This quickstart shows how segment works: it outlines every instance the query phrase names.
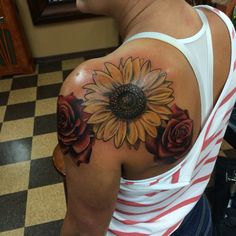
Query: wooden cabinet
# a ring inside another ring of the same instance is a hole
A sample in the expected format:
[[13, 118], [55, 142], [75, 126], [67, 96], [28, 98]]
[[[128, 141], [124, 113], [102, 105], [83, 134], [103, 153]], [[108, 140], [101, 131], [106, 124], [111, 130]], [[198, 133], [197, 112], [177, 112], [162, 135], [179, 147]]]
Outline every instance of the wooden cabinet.
[[26, 42], [23, 32], [23, 28], [20, 21], [15, 3], [11, 0], [0, 0], [0, 76], [10, 75], [17, 74], [23, 74], [32, 73], [34, 70], [34, 66], [33, 61], [28, 48]]

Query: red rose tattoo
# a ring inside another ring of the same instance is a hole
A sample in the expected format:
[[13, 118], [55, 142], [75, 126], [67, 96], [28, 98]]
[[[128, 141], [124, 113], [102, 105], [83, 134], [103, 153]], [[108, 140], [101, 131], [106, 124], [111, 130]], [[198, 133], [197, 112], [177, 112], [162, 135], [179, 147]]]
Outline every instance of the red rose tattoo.
[[68, 154], [72, 157], [74, 162], [78, 165], [81, 163], [87, 163], [89, 162], [92, 149], [92, 145], [94, 144], [94, 137], [91, 126], [86, 123], [89, 117], [89, 115], [83, 111], [83, 105], [82, 107], [83, 99], [78, 99], [72, 94], [66, 97], [61, 95], [58, 97], [57, 118], [57, 122], [58, 138], [61, 149], [64, 154]]
[[155, 138], [151, 138], [149, 137], [146, 143], [147, 150], [153, 154], [154, 154], [157, 160], [161, 160], [168, 159], [176, 160], [184, 156], [190, 149], [193, 135], [193, 121], [189, 117], [187, 110], [181, 110], [178, 106], [174, 104], [171, 109], [173, 113], [172, 114], [170, 119], [168, 122], [166, 127], [160, 127], [158, 130], [158, 136]]

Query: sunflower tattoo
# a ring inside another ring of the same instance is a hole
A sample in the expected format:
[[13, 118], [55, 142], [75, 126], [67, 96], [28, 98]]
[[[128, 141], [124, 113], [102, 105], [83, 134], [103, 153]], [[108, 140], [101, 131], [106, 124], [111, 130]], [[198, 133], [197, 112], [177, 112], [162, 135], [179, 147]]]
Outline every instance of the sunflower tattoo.
[[132, 147], [138, 148], [140, 142], [143, 142], [148, 152], [154, 155], [155, 160], [175, 161], [185, 156], [191, 147], [193, 132], [193, 121], [190, 119], [188, 111], [183, 109], [172, 103], [174, 99], [174, 90], [171, 88], [172, 82], [167, 80], [167, 74], [159, 69], [152, 69], [150, 60], [145, 60], [138, 58], [134, 59], [130, 57], [124, 63], [122, 59], [118, 67], [110, 63], [105, 63], [105, 71], [95, 70], [93, 76], [93, 82], [88, 84], [83, 87], [86, 91], [85, 98], [78, 98], [72, 93], [67, 96], [60, 95], [58, 99], [57, 120], [58, 134], [58, 138], [62, 152], [71, 156], [73, 161], [78, 165], [81, 163], [88, 163], [91, 157], [92, 149], [96, 139], [106, 141], [112, 140], [116, 148], [120, 148], [125, 143]]
[[85, 96], [84, 109], [85, 112], [91, 114], [87, 124], [93, 124], [93, 130], [97, 139], [105, 141], [113, 139], [116, 148], [120, 148], [125, 141], [130, 145], [134, 145], [140, 141], [145, 142], [147, 134], [154, 138], [157, 136], [157, 129], [161, 124], [163, 119], [168, 121], [172, 112], [168, 105], [174, 100], [173, 95], [173, 90], [170, 88], [171, 82], [166, 80], [167, 74], [162, 72], [160, 69], [152, 70], [150, 60], [144, 61], [138, 58], [128, 58], [123, 65], [121, 60], [119, 67], [109, 63], [105, 64], [106, 71], [95, 71], [93, 78], [94, 82], [83, 87], [88, 90]]

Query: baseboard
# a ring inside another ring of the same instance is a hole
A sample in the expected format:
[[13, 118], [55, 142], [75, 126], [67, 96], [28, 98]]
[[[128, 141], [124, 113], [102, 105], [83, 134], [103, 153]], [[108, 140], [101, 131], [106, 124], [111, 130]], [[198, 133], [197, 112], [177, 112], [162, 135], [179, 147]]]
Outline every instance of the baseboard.
[[34, 60], [36, 64], [43, 63], [49, 63], [54, 61], [71, 59], [80, 57], [84, 57], [86, 60], [94, 58], [101, 57], [105, 55], [110, 53], [116, 49], [116, 47], [109, 47], [111, 48], [107, 48], [92, 50], [80, 52], [71, 53], [59, 55], [55, 55], [51, 56], [34, 58]]

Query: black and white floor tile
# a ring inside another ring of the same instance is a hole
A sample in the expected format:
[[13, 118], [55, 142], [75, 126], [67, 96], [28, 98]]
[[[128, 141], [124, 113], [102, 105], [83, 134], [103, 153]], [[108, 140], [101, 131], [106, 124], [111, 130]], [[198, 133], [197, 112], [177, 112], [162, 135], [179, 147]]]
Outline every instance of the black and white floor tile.
[[74, 68], [84, 61], [83, 57], [68, 60], [39, 64], [35, 73], [31, 75], [21, 76], [16, 76], [0, 79], [0, 236], [59, 236], [63, 220], [66, 210], [66, 206], [63, 179], [64, 177], [55, 170], [52, 160], [52, 154], [54, 149], [57, 144], [56, 129], [56, 108], [57, 98], [62, 84], [65, 79]]

